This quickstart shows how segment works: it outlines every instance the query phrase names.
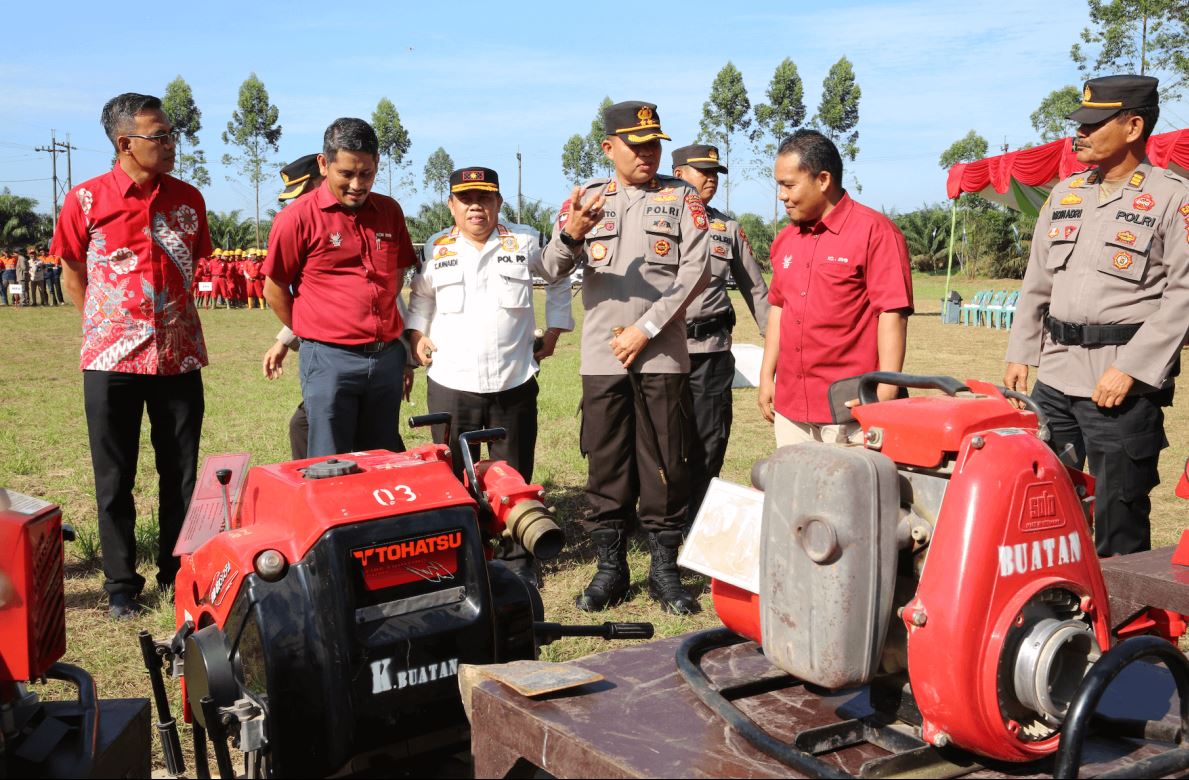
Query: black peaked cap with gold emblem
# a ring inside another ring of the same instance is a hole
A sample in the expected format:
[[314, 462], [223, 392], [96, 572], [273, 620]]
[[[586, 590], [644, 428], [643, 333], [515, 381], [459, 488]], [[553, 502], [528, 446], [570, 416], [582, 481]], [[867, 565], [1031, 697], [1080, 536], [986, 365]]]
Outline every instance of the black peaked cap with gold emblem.
[[1095, 124], [1103, 121], [1124, 110], [1150, 108], [1159, 106], [1158, 79], [1149, 76], [1131, 75], [1115, 75], [1088, 80], [1085, 84], [1080, 107], [1066, 117], [1081, 124]]
[[471, 190], [477, 190], [494, 192], [499, 193], [498, 174], [493, 169], [482, 167], [469, 167], [458, 169], [452, 172], [449, 181], [451, 194]]
[[303, 156], [285, 166], [279, 171], [285, 187], [284, 191], [278, 195], [278, 200], [289, 200], [301, 194], [306, 183], [312, 177], [320, 176], [320, 172], [317, 159], [317, 153]]
[[721, 163], [718, 149], [714, 145], [694, 144], [676, 149], [672, 153], [673, 168], [687, 165], [702, 170], [715, 170], [724, 174], [728, 173], [728, 168]]
[[629, 144], [641, 144], [657, 139], [670, 140], [669, 136], [662, 131], [656, 104], [639, 101], [624, 101], [607, 107], [602, 113], [606, 136], [617, 135]]

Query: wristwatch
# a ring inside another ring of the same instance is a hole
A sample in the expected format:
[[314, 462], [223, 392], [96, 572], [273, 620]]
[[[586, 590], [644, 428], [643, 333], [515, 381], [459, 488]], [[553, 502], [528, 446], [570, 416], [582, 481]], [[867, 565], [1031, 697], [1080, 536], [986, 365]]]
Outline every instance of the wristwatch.
[[580, 238], [576, 238], [567, 233], [564, 229], [559, 231], [559, 237], [563, 244], [569, 247], [574, 248], [581, 246], [584, 242], [584, 240]]

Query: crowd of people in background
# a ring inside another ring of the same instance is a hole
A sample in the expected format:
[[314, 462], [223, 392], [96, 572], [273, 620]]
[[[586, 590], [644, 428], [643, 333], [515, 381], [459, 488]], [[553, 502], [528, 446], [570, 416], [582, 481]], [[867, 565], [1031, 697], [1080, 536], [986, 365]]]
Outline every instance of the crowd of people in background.
[[265, 308], [263, 266], [269, 250], [254, 247], [246, 249], [214, 249], [209, 257], [200, 258], [195, 267], [192, 279], [192, 292], [196, 305], [200, 308]]
[[32, 245], [22, 248], [10, 248], [0, 252], [0, 298], [5, 306], [56, 306], [65, 304], [61, 283], [62, 259]]

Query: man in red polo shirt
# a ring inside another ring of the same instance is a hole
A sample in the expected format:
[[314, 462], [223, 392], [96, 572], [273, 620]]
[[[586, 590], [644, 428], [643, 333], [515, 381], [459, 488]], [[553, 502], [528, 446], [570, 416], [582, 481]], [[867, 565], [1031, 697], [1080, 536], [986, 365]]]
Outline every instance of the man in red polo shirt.
[[147, 405], [159, 484], [159, 543], [157, 579], [160, 587], [171, 586], [179, 564], [172, 553], [195, 484], [204, 402], [201, 368], [208, 363], [200, 320], [189, 293], [193, 268], [211, 249], [204, 199], [195, 188], [166, 174], [174, 168], [176, 135], [157, 98], [128, 92], [110, 100], [102, 110], [102, 124], [117, 153], [114, 169], [73, 189], [65, 199], [50, 252], [64, 259], [63, 288], [83, 317], [82, 371], [85, 408], [95, 478], [100, 541], [111, 614], [115, 618], [131, 617], [139, 610], [135, 600], [145, 581], [136, 571], [134, 483], [139, 452], [142, 415]]
[[378, 165], [378, 140], [372, 127], [361, 119], [339, 118], [326, 130], [318, 167], [327, 180], [311, 196], [299, 199], [275, 218], [269, 241], [269, 253], [265, 266], [265, 299], [281, 321], [302, 340], [300, 370], [303, 398], [309, 420], [308, 457], [317, 457], [371, 448], [399, 449], [398, 426], [406, 353], [400, 339], [404, 326], [396, 304], [406, 268], [417, 262], [401, 207], [391, 198], [371, 192]]
[[[775, 425], [777, 447], [809, 440], [843, 443], [858, 434], [857, 423], [833, 425], [827, 390], [834, 381], [877, 370], [900, 371], [903, 366], [908, 318], [913, 308], [911, 275], [905, 239], [892, 222], [881, 214], [853, 201], [842, 187], [842, 159], [835, 145], [820, 132], [800, 129], [780, 145], [775, 165], [778, 195], [793, 223], [779, 234], [769, 250], [774, 276], [768, 298], [771, 304], [757, 401], [763, 417]], [[879, 398], [894, 399], [897, 388], [880, 385]]]

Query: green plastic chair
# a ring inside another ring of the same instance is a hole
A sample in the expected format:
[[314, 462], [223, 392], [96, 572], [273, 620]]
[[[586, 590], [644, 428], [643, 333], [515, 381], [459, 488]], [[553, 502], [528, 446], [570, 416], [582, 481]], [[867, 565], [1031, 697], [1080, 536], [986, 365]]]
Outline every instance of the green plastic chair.
[[992, 327], [992, 320], [1002, 309], [1003, 305], [1008, 293], [1004, 290], [1000, 290], [995, 292], [984, 304], [976, 314], [976, 324], [984, 325], [988, 327]]
[[959, 322], [963, 325], [970, 325], [975, 323], [976, 316], [984, 304], [986, 299], [992, 292], [988, 290], [981, 290], [976, 292], [969, 302], [963, 303], [959, 315]]
[[1017, 290], [1008, 296], [1000, 313], [999, 323], [999, 327], [1009, 330], [1012, 324], [1020, 292]]

